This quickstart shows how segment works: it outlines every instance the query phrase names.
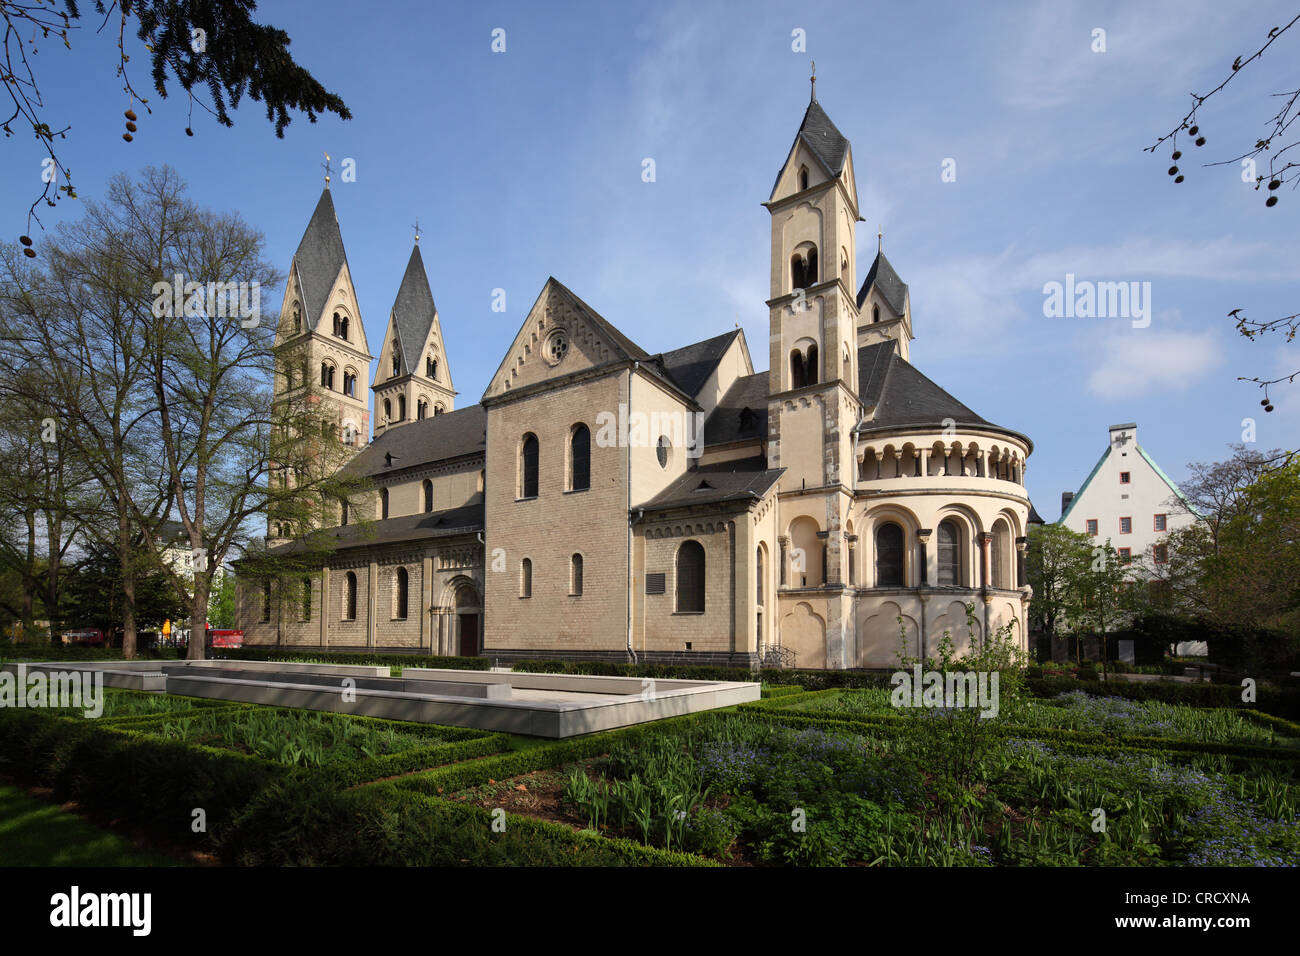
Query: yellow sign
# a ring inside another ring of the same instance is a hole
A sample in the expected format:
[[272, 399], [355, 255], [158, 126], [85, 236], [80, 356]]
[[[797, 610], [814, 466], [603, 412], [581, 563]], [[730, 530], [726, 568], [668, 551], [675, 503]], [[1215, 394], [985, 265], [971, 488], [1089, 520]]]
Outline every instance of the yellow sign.
[[162, 631], [163, 635], [168, 636], [171, 634], [172, 628], [171, 624], [170, 619], [166, 619], [163, 626]]

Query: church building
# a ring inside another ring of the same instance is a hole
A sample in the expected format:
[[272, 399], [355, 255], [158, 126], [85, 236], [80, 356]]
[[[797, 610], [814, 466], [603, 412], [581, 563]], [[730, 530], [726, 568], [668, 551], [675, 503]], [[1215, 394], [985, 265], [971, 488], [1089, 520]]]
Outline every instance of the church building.
[[[1023, 648], [1029, 597], [1022, 560], [1031, 507], [1023, 481], [1031, 440], [976, 414], [912, 365], [910, 291], [878, 246], [860, 282], [856, 238], [859, 210], [851, 147], [813, 95], [766, 201], [771, 224], [768, 369], [760, 369], [740, 328], [669, 351], [650, 353], [555, 277], [546, 281], [477, 404], [457, 408], [441, 322], [416, 242], [388, 318], [373, 383], [374, 430], [355, 382], [371, 361], [331, 195], [326, 187], [292, 262], [277, 338], [285, 389], [317, 372], [337, 412], [341, 439], [357, 448], [346, 469], [368, 481], [368, 489], [339, 504], [337, 526], [307, 532], [329, 540], [328, 559], [303, 585], [303, 599], [272, 605], [273, 584], [240, 576], [239, 612], [247, 643], [343, 650], [408, 650], [440, 655], [751, 665], [760, 661], [804, 668], [893, 667], [900, 653], [933, 656], [946, 630], [959, 651], [970, 642], [966, 607], [974, 604], [975, 641], [1008, 624]], [[268, 526], [268, 546], [292, 550], [294, 528]]]

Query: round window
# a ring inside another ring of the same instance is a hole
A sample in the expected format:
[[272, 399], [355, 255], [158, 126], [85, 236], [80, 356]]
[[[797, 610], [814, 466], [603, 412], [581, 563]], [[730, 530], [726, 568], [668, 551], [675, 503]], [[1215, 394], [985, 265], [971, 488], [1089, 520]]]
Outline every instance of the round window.
[[657, 458], [661, 468], [666, 468], [670, 460], [671, 444], [667, 436], [660, 435], [657, 444]]
[[566, 332], [558, 329], [551, 333], [545, 344], [545, 355], [550, 365], [558, 365], [566, 355], [569, 347], [569, 340]]

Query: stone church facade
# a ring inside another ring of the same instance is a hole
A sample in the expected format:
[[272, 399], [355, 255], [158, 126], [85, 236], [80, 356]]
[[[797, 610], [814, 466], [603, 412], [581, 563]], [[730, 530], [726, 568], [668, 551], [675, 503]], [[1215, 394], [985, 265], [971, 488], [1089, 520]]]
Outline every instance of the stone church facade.
[[[456, 409], [441, 325], [416, 243], [390, 315], [374, 381], [374, 439], [361, 448], [368, 413], [354, 383], [370, 360], [331, 197], [326, 189], [294, 258], [277, 340], [288, 365], [321, 375], [338, 410], [341, 437], [359, 449], [346, 468], [368, 480], [369, 489], [339, 508], [339, 525], [310, 532], [329, 537], [329, 555], [289, 614], [271, 608], [272, 583], [240, 577], [239, 616], [249, 644], [524, 657], [752, 664], [762, 660], [812, 668], [891, 667], [900, 653], [933, 654], [946, 630], [959, 650], [970, 642], [966, 606], [975, 606], [974, 640], [1009, 624], [1023, 647], [1029, 596], [1022, 559], [1031, 508], [1023, 481], [1031, 440], [981, 418], [910, 364], [910, 293], [879, 247], [861, 284], [856, 277], [858, 206], [851, 147], [813, 96], [765, 205], [771, 218], [768, 370], [757, 370], [742, 329], [651, 355], [554, 277], [546, 282], [477, 405]], [[292, 529], [269, 527], [271, 548], [293, 549]]]

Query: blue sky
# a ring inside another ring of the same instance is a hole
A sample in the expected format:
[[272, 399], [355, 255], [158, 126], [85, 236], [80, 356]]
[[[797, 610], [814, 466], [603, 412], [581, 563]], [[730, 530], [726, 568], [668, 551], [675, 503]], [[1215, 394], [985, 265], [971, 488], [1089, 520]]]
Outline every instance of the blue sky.
[[[376, 354], [409, 252], [416, 216], [460, 406], [476, 402], [547, 277], [553, 274], [651, 353], [744, 326], [758, 368], [766, 367], [769, 217], [762, 207], [808, 103], [809, 59], [817, 60], [818, 100], [852, 144], [859, 192], [858, 275], [866, 274], [882, 222], [886, 255], [912, 290], [913, 364], [984, 417], [1030, 435], [1036, 446], [1025, 477], [1039, 512], [1054, 521], [1063, 491], [1077, 489], [1104, 448], [1109, 423], [1138, 421], [1140, 441], [1175, 481], [1186, 477], [1186, 462], [1223, 459], [1247, 416], [1256, 418], [1258, 448], [1300, 445], [1300, 384], [1275, 388], [1272, 415], [1240, 375], [1276, 375], [1300, 369], [1300, 346], [1239, 337], [1225, 315], [1237, 306], [1268, 319], [1300, 310], [1300, 197], [1287, 188], [1271, 210], [1232, 167], [1202, 168], [1201, 163], [1234, 158], [1266, 128], [1273, 92], [1296, 87], [1300, 27], [1208, 104], [1200, 119], [1207, 147], [1186, 149], [1183, 185], [1168, 180], [1168, 155], [1142, 152], [1186, 112], [1190, 93], [1217, 86], [1235, 55], [1250, 53], [1297, 10], [1278, 2], [1235, 11], [1219, 3], [805, 4], [674, 3], [629, 4], [262, 2], [256, 16], [289, 32], [295, 57], [349, 104], [354, 120], [296, 118], [280, 141], [257, 103], [245, 101], [229, 131], [198, 110], [188, 139], [185, 99], [153, 100], [133, 144], [120, 140], [126, 97], [114, 79], [116, 44], [87, 18], [69, 54], [51, 42], [35, 58], [51, 125], [73, 124], [62, 150], [83, 197], [97, 197], [111, 174], [166, 162], [176, 167], [202, 205], [238, 212], [266, 234], [268, 258], [286, 270], [322, 187], [322, 152], [356, 161], [357, 181], [332, 186], [371, 350]], [[1121, 318], [1045, 318], [1043, 286], [1070, 273], [1081, 280], [1150, 282], [1153, 310], [1148, 329]], [[0, 150], [5, 216], [20, 224], [39, 185], [41, 153], [17, 136]], [[80, 215], [75, 201], [42, 213], [47, 228]], [[145, 51], [131, 49], [135, 83], [148, 86]], [[507, 312], [490, 311], [494, 288], [506, 289]], [[656, 160], [657, 181], [641, 181], [643, 158]], [[505, 29], [506, 53], [491, 52], [493, 29]], [[1106, 53], [1091, 51], [1095, 28], [1106, 30]], [[792, 50], [792, 30], [806, 31], [806, 53]], [[956, 160], [956, 182], [940, 179], [946, 158]]]

